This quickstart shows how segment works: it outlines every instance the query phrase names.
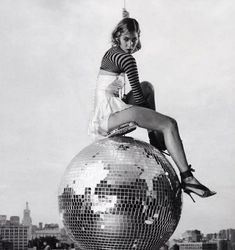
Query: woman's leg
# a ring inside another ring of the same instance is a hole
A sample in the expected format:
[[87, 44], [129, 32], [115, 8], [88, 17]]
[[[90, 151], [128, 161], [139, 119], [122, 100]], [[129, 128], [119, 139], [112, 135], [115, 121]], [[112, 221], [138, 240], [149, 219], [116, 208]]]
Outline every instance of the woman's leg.
[[[156, 112], [150, 111], [155, 109], [155, 98], [153, 85], [147, 81], [141, 83], [141, 86], [145, 99], [149, 106], [149, 113], [144, 107], [144, 110], [137, 110], [141, 107], [135, 107], [136, 109], [130, 110], [126, 112], [113, 117], [111, 117], [110, 122], [111, 127], [116, 123], [122, 122], [121, 119], [124, 122], [130, 121], [130, 117], [132, 119], [136, 118], [136, 122], [141, 126], [148, 130], [148, 135], [150, 140], [150, 144], [161, 150], [167, 149], [180, 171], [181, 175], [182, 182], [184, 183], [184, 191], [188, 193], [192, 191], [199, 195], [204, 197], [208, 197], [215, 194], [215, 192], [211, 191], [206, 187], [201, 184], [192, 174], [190, 166], [188, 165], [183, 146], [179, 133], [177, 124], [175, 120], [171, 118]], [[126, 103], [135, 105], [135, 103], [132, 91], [130, 91], [126, 96], [125, 101]], [[122, 118], [118, 116], [120, 115]], [[136, 113], [141, 112], [138, 114]]]
[[[151, 130], [157, 130], [163, 133], [165, 142], [167, 149], [179, 170], [181, 174], [184, 173], [190, 172], [190, 167], [187, 161], [182, 143], [179, 135], [178, 128], [176, 121], [173, 119], [150, 109], [136, 106], [134, 106], [125, 110], [115, 113], [111, 115], [108, 122], [108, 127], [110, 131], [121, 125], [125, 123], [132, 122], [136, 122], [140, 127], [145, 128]], [[209, 189], [203, 186], [192, 174], [186, 178], [183, 178], [184, 188], [185, 192], [189, 193], [193, 191], [195, 193], [199, 195], [204, 197], [208, 197], [215, 194], [215, 192], [211, 192]]]
[[[150, 109], [155, 110], [156, 110], [155, 101], [155, 96], [154, 89], [153, 85], [149, 82], [147, 81], [143, 81], [142, 83], [141, 81], [141, 86], [142, 90], [145, 100], [148, 104]], [[163, 134], [159, 131], [156, 131], [148, 130], [148, 135], [151, 146], [152, 145], [158, 149], [161, 150], [166, 150], [166, 147]], [[126, 96], [124, 101], [128, 104], [136, 105], [135, 104], [135, 103], [132, 90]]]
[[151, 130], [155, 130], [159, 131], [163, 133], [165, 142], [167, 149], [180, 171], [181, 172], [187, 171], [189, 167], [186, 158], [179, 134], [177, 124], [175, 120], [169, 117], [159, 113], [150, 109], [134, 106], [132, 107], [127, 109], [113, 114], [110, 116], [108, 124], [109, 124], [109, 130], [115, 129], [117, 127], [125, 123], [131, 122], [136, 122], [140, 127], [145, 128]]
[[[149, 82], [147, 81], [142, 81], [140, 85], [145, 99], [148, 104], [150, 109], [155, 110], [155, 98], [154, 89], [153, 85]], [[125, 96], [125, 100], [124, 101], [128, 104], [130, 104], [135, 105], [135, 101], [133, 96], [133, 92], [131, 91]]]

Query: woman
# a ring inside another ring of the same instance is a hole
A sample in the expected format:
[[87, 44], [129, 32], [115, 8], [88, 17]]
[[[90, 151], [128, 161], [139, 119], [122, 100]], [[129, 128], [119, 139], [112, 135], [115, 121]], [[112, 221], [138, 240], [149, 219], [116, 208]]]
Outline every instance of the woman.
[[[147, 82], [140, 83], [139, 80], [136, 62], [132, 54], [141, 49], [139, 24], [134, 18], [125, 18], [118, 23], [112, 34], [112, 42], [113, 46], [106, 52], [102, 60], [100, 70], [98, 75], [95, 100], [95, 107], [92, 119], [89, 126], [90, 134], [97, 136], [107, 136], [109, 132], [123, 124], [131, 122], [137, 123], [139, 127], [146, 128], [149, 132], [150, 143], [154, 146], [163, 150], [167, 149], [178, 168], [181, 176], [183, 190], [192, 197], [191, 192], [201, 197], [208, 197], [216, 194], [200, 183], [192, 174], [193, 170], [187, 161], [182, 143], [180, 138], [176, 121], [169, 117], [155, 111], [154, 94], [152, 85]], [[122, 92], [125, 84], [124, 75], [127, 75], [132, 91], [124, 97]]]

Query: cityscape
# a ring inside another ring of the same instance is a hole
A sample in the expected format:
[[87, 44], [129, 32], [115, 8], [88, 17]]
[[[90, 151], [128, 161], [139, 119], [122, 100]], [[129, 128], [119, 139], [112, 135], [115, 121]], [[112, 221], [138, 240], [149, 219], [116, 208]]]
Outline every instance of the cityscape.
[[[9, 221], [6, 215], [0, 215], [0, 250], [35, 250], [42, 249], [46, 250], [55, 249], [65, 249], [72, 250], [70, 249], [81, 250], [68, 236], [64, 228], [60, 228], [58, 224], [54, 223], [44, 224], [40, 221], [38, 225], [33, 225], [30, 213], [31, 213], [28, 202], [26, 202], [26, 206], [23, 212], [23, 217], [21, 221], [19, 216], [10, 215]], [[230, 228], [228, 229], [222, 229], [218, 232], [213, 232], [205, 235], [199, 230], [195, 229], [183, 231], [181, 238], [177, 239], [171, 239], [159, 250], [192, 250], [196, 249], [211, 250], [235, 250], [235, 229]]]

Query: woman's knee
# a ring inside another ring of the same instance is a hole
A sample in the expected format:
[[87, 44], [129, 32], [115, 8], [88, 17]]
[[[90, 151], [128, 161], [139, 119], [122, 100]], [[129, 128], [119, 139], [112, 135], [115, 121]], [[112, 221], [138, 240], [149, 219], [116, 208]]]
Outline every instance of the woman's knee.
[[147, 81], [143, 81], [142, 83], [141, 81], [141, 87], [144, 95], [154, 94], [154, 88], [153, 84]]
[[176, 120], [174, 118], [168, 117], [167, 118], [165, 124], [165, 129], [169, 131], [177, 130], [178, 129], [178, 125]]

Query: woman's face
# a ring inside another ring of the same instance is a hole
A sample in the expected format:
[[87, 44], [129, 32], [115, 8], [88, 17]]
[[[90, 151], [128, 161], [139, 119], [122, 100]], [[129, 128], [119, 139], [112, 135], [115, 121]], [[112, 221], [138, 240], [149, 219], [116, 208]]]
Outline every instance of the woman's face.
[[134, 52], [138, 43], [139, 39], [138, 33], [136, 32], [132, 32], [126, 31], [122, 33], [119, 39], [120, 43], [120, 48], [125, 52], [130, 54]]

